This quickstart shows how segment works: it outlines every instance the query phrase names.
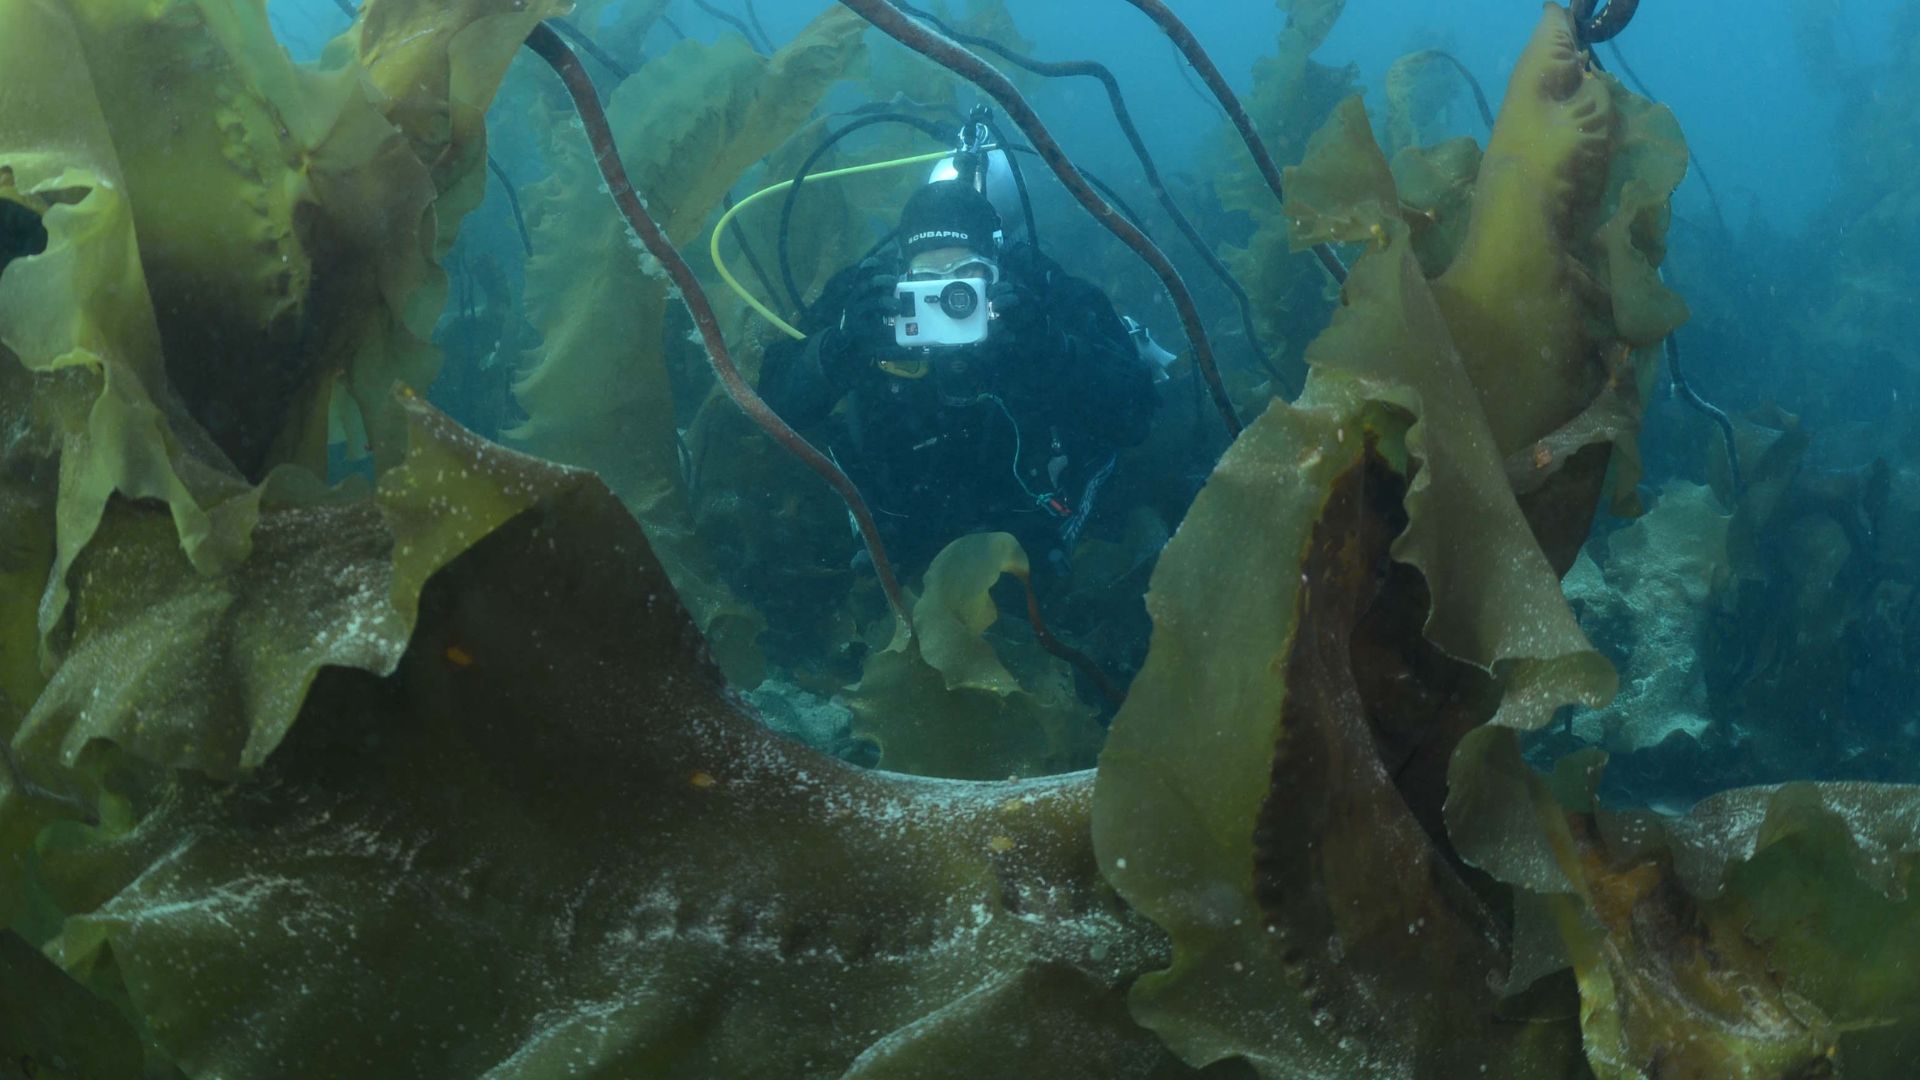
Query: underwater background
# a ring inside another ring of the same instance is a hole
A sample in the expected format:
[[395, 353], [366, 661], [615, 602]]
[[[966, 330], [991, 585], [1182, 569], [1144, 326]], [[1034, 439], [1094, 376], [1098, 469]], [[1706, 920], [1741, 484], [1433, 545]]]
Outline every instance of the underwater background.
[[[1304, 0], [753, 0], [0, 0], [0, 1077], [556, 1076], [669, 1077], [1912, 1077], [1920, 1064], [1920, 387], [1920, 7], [1909, 0], [1777, 0], [1740, 6]], [[1120, 454], [1061, 560], [996, 529], [917, 536], [937, 555], [890, 558], [845, 447], [791, 428], [756, 396], [764, 361], [843, 270], [880, 245], [979, 104], [1019, 168], [1038, 246], [1161, 344], [1150, 434]]]

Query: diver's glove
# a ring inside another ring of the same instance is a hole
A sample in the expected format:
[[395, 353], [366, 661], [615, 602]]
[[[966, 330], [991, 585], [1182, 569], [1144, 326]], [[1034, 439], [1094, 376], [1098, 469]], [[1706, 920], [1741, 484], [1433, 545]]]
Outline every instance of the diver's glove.
[[818, 354], [821, 370], [837, 387], [846, 388], [893, 343], [893, 331], [885, 320], [896, 313], [898, 276], [887, 272], [880, 260], [870, 259], [860, 264], [837, 322], [821, 333]]
[[1036, 342], [1048, 336], [1049, 321], [1044, 302], [1036, 290], [1019, 281], [1004, 277], [992, 285], [987, 293], [997, 329], [1022, 340]]

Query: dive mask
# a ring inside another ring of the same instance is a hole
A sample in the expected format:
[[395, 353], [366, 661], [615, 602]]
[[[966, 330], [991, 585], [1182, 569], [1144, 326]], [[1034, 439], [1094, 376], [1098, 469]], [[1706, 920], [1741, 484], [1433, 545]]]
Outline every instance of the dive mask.
[[997, 263], [978, 254], [969, 252], [947, 263], [910, 268], [900, 277], [902, 281], [921, 282], [957, 278], [984, 279], [990, 286], [999, 280], [1000, 272]]

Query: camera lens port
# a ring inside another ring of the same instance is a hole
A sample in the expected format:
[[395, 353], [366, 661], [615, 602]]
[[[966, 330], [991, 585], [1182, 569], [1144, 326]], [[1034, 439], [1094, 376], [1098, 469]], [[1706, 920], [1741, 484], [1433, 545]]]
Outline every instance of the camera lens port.
[[957, 280], [949, 283], [942, 289], [939, 295], [940, 308], [952, 319], [965, 319], [976, 310], [980, 302], [980, 297], [976, 288], [970, 282]]

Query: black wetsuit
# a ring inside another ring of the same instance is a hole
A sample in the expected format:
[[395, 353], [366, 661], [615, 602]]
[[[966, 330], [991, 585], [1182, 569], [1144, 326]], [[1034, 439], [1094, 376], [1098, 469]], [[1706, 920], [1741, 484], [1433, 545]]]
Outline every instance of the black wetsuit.
[[[1024, 336], [996, 325], [988, 341], [974, 346], [918, 351], [888, 345], [842, 381], [820, 363], [822, 346], [860, 272], [853, 267], [836, 274], [799, 322], [808, 339], [782, 341], [767, 350], [758, 386], [763, 398], [794, 427], [823, 443], [868, 499], [893, 559], [908, 573], [918, 571], [944, 544], [971, 531], [1009, 531], [1021, 540], [1037, 570], [1069, 557], [1119, 450], [1145, 439], [1157, 400], [1150, 364], [1141, 358], [1109, 301], [1093, 284], [1068, 275], [1053, 261], [1021, 245], [1002, 258], [1002, 276], [1028, 287], [1048, 318]], [[891, 373], [879, 364], [911, 371], [915, 360], [926, 360], [920, 378]]]

